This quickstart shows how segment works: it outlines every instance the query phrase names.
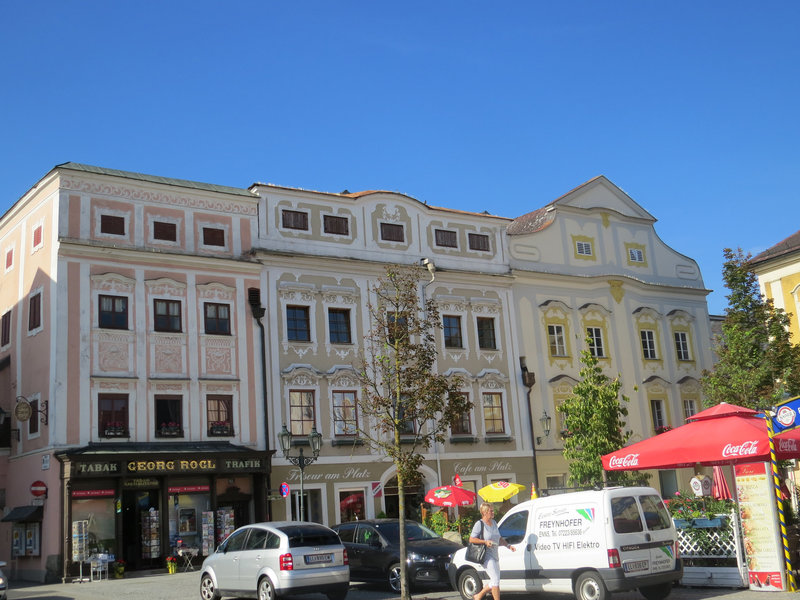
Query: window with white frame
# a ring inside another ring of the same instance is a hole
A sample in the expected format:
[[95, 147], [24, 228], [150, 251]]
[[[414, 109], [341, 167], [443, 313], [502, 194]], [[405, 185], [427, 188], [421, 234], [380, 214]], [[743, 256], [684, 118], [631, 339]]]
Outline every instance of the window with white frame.
[[459, 316], [449, 315], [443, 315], [444, 344], [446, 348], [463, 348], [463, 341], [461, 331], [461, 319]]
[[292, 341], [306, 342], [310, 341], [310, 319], [308, 306], [298, 306], [290, 305], [286, 307], [287, 327], [287, 340]]
[[550, 354], [555, 357], [562, 357], [567, 355], [565, 340], [565, 334], [563, 325], [557, 324], [548, 325], [548, 335]]
[[587, 327], [588, 348], [592, 356], [598, 358], [602, 358], [606, 356], [605, 354], [602, 335], [602, 329], [599, 327]]
[[28, 327], [28, 332], [30, 333], [38, 331], [42, 328], [42, 293], [39, 291], [29, 296]]
[[37, 250], [43, 246], [43, 224], [38, 224], [34, 226], [32, 236], [32, 249], [33, 251]]
[[352, 342], [350, 321], [350, 310], [339, 308], [328, 308], [329, 336], [331, 344], [349, 344]]
[[477, 335], [479, 348], [483, 350], [496, 350], [497, 348], [495, 330], [495, 322], [494, 318], [484, 317], [478, 317], [476, 321], [477, 323]]
[[305, 437], [311, 432], [316, 423], [316, 418], [314, 391], [308, 390], [290, 390], [289, 395], [290, 431], [293, 436], [298, 436]]
[[663, 428], [667, 425], [664, 403], [663, 399], [650, 399], [651, 411], [651, 415], [653, 426], [656, 431]]
[[128, 329], [128, 298], [124, 296], [99, 295], [98, 327], [110, 329]]
[[484, 392], [482, 395], [482, 405], [484, 422], [487, 434], [500, 434], [505, 433], [504, 419], [503, 400], [501, 393], [493, 392]]
[[352, 437], [357, 435], [358, 431], [357, 408], [357, 401], [356, 392], [351, 390], [342, 391], [336, 390], [332, 392], [334, 435], [338, 437]]
[[657, 358], [655, 339], [655, 331], [648, 329], [640, 329], [640, 334], [643, 356], [645, 360], [656, 360]]
[[684, 420], [689, 418], [697, 413], [697, 404], [695, 399], [690, 399], [684, 398], [682, 404], [683, 402], [683, 410]]
[[592, 246], [591, 242], [585, 241], [576, 241], [576, 251], [577, 255], [582, 256], [592, 256]]
[[674, 339], [677, 358], [680, 361], [691, 361], [691, 356], [689, 350], [688, 336], [686, 332], [676, 331], [674, 334]]
[[11, 309], [2, 315], [2, 331], [0, 334], [0, 346], [4, 347], [10, 344], [11, 322]]
[[643, 250], [639, 248], [634, 248], [632, 247], [628, 249], [629, 257], [629, 262], [640, 263], [644, 263], [644, 254]]
[[[451, 423], [451, 435], [470, 435], [472, 431], [470, 411], [467, 410], [455, 417], [455, 418]], [[463, 396], [468, 400], [468, 393], [462, 393]]]
[[161, 332], [171, 332], [176, 333], [182, 331], [182, 318], [181, 303], [179, 300], [161, 299], [154, 299], [154, 330]]

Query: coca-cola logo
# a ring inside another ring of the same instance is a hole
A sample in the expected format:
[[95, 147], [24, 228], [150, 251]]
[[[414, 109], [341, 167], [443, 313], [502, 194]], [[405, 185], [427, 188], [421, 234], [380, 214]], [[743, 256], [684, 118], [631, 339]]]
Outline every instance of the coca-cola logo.
[[620, 468], [638, 466], [640, 453], [631, 453], [624, 456], [619, 456], [613, 455], [609, 460], [609, 467], [614, 468]]
[[758, 440], [753, 440], [751, 441], [746, 441], [739, 445], [728, 444], [723, 448], [722, 455], [724, 457], [731, 457], [757, 455], [758, 451]]
[[778, 450], [785, 452], [796, 452], [798, 449], [796, 440], [792, 439], [778, 439]]

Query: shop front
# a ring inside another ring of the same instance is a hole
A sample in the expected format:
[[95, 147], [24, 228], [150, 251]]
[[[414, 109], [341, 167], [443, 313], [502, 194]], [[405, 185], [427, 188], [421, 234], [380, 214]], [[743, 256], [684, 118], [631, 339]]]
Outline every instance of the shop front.
[[[303, 518], [329, 525], [347, 521], [366, 519], [382, 516], [394, 517], [398, 515], [398, 489], [395, 467], [386, 462], [368, 461], [356, 464], [314, 463], [302, 471], [294, 466], [273, 465], [272, 480], [275, 487], [285, 483], [286, 497], [273, 503], [274, 518], [279, 519], [295, 519], [300, 517], [300, 488], [304, 489]], [[418, 479], [405, 484], [405, 505], [407, 518], [419, 520], [425, 507], [424, 496], [427, 490], [440, 485], [452, 483], [457, 474], [463, 487], [475, 492], [485, 485], [498, 481], [507, 481], [524, 484], [527, 490], [508, 501], [512, 504], [529, 499], [532, 474], [532, 462], [529, 456], [512, 457], [472, 457], [464, 459], [425, 460], [418, 470]]]
[[187, 554], [200, 561], [238, 526], [267, 519], [266, 478], [269, 467], [268, 454], [228, 444], [171, 444], [168, 449], [162, 445], [118, 444], [112, 449], [104, 444], [68, 451], [57, 456], [61, 462], [64, 500], [64, 537], [65, 577], [79, 575], [81, 564], [98, 555], [110, 555], [125, 562], [127, 570], [164, 568], [166, 557]]

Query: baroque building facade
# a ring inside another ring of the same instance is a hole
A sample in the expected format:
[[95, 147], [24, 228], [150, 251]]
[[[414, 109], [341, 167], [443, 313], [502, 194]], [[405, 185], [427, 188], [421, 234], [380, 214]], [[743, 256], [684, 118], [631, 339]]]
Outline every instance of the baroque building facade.
[[[434, 207], [394, 192], [327, 193], [256, 183], [245, 190], [68, 163], [54, 168], [0, 218], [0, 247], [6, 262], [0, 289], [2, 332], [0, 347], [0, 489], [6, 490], [0, 552], [21, 579], [46, 580], [75, 575], [81, 552], [112, 552], [135, 568], [157, 568], [181, 544], [206, 554], [234, 527], [247, 521], [303, 517], [331, 525], [346, 519], [397, 513], [395, 468], [358, 439], [358, 385], [354, 369], [369, 323], [367, 309], [371, 287], [389, 264], [427, 264], [431, 273], [420, 292], [437, 303], [444, 327], [437, 334], [439, 371], [458, 375], [473, 406], [427, 454], [409, 504], [418, 508], [424, 491], [458, 477], [472, 490], [503, 479], [557, 494], [567, 485], [558, 407], [577, 381], [585, 340], [611, 376], [619, 373], [631, 402], [628, 423], [638, 440], [680, 423], [700, 407], [699, 375], [711, 362], [706, 293], [697, 263], [666, 246], [654, 232], [655, 218], [604, 177], [597, 177], [544, 207], [514, 219]], [[319, 459], [301, 470], [276, 450], [283, 426], [293, 433], [295, 455], [314, 429], [323, 436]], [[689, 474], [661, 472], [656, 483], [667, 494], [686, 484]]]

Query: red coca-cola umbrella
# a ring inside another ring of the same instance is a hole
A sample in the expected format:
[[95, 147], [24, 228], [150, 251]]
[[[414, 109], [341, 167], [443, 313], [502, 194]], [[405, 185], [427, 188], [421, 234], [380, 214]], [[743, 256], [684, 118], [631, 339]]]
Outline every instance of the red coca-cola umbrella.
[[467, 506], [475, 503], [476, 495], [474, 492], [455, 486], [446, 485], [429, 490], [425, 497], [425, 502], [429, 503], [436, 506]]
[[[671, 430], [625, 447], [602, 457], [603, 467], [608, 471], [681, 468], [692, 467], [698, 464], [707, 466], [770, 461], [770, 451], [766, 424], [762, 414], [744, 407], [722, 403], [688, 418], [686, 424]], [[800, 427], [775, 436], [774, 441], [777, 460], [783, 460], [800, 457]]]

